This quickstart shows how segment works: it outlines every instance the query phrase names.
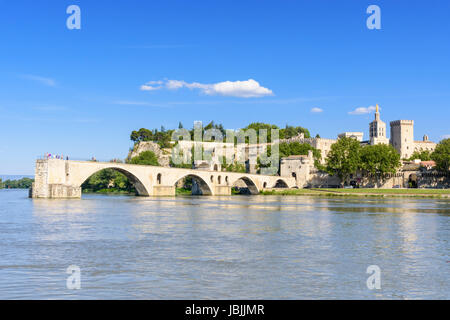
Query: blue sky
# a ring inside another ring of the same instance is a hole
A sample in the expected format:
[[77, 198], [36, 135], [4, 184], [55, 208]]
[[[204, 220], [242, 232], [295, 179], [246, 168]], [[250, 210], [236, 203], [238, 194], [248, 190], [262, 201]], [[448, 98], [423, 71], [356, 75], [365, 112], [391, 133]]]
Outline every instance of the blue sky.
[[[358, 108], [368, 108], [380, 103], [382, 120], [415, 119], [415, 136], [418, 141], [426, 132], [435, 142], [450, 134], [449, 122], [450, 92], [450, 5], [448, 1], [251, 1], [247, 0], [231, 1], [155, 1], [0, 1], [0, 36], [2, 43], [0, 54], [0, 174], [33, 174], [35, 158], [45, 152], [66, 154], [73, 158], [89, 158], [93, 156], [100, 159], [124, 158], [132, 144], [128, 137], [132, 130], [142, 128], [176, 128], [180, 120], [188, 128], [196, 120], [221, 122], [226, 128], [239, 128], [256, 121], [303, 126], [323, 137], [334, 138], [342, 131], [364, 131], [366, 139], [373, 113], [349, 114]], [[66, 26], [66, 7], [76, 3], [81, 9], [81, 30], [69, 30]], [[376, 3], [381, 9], [381, 30], [369, 30], [366, 26], [366, 7]], [[240, 89], [251, 78], [258, 84], [250, 90], [257, 96], [246, 97]], [[169, 80], [177, 80], [178, 89], [168, 89]], [[146, 85], [158, 90], [141, 90]], [[323, 112], [311, 112], [316, 107]]]

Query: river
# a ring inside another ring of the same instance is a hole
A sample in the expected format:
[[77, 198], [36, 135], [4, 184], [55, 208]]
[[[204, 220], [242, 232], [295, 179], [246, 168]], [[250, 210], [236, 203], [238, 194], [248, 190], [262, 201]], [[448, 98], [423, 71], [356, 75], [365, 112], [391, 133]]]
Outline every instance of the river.
[[[192, 196], [157, 198], [97, 195], [83, 195], [82, 200], [31, 200], [25, 190], [0, 190], [0, 299], [300, 299], [449, 299], [450, 261], [450, 201], [437, 199], [322, 198], [299, 196], [246, 196], [202, 197]], [[79, 267], [80, 290], [69, 290], [66, 285], [67, 269], [71, 264]], [[369, 276], [367, 269], [371, 264], [379, 267], [381, 288], [370, 290], [366, 283]]]

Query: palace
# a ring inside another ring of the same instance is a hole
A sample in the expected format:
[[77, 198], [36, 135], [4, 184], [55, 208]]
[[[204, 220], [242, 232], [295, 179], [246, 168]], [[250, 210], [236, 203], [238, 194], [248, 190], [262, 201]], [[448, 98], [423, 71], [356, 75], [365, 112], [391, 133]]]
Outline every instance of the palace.
[[428, 140], [428, 136], [425, 134], [422, 141], [414, 141], [414, 120], [398, 120], [390, 122], [390, 139], [388, 140], [386, 136], [386, 125], [380, 118], [378, 103], [376, 107], [375, 120], [370, 123], [370, 139], [369, 143], [372, 145], [381, 143], [390, 144], [398, 151], [402, 159], [409, 159], [415, 151], [434, 151], [437, 144]]
[[[414, 140], [414, 120], [398, 120], [390, 122], [390, 138], [387, 137], [387, 132], [386, 123], [381, 120], [379, 107], [377, 103], [376, 107], [375, 118], [369, 125], [369, 140], [363, 141], [363, 132], [344, 132], [338, 135], [338, 139], [345, 137], [351, 137], [357, 139], [363, 145], [390, 144], [397, 150], [401, 157], [401, 159], [409, 159], [415, 151], [434, 151], [437, 145], [436, 143], [429, 141], [428, 136], [425, 134], [422, 141], [418, 141]], [[300, 134], [299, 136], [284, 140], [280, 142], [290, 142], [297, 141], [301, 143], [307, 143], [321, 151], [322, 157], [322, 163], [324, 163], [328, 154], [331, 149], [331, 145], [338, 141], [334, 139], [312, 138], [305, 138], [303, 134]]]
[[[355, 138], [363, 145], [391, 144], [398, 152], [403, 160], [409, 159], [415, 151], [433, 151], [436, 147], [436, 143], [429, 141], [428, 136], [425, 134], [422, 141], [418, 141], [414, 140], [414, 120], [398, 120], [390, 122], [390, 138], [386, 137], [388, 132], [386, 123], [381, 120], [380, 109], [377, 103], [374, 120], [369, 125], [369, 140], [363, 140], [364, 132], [346, 132], [340, 133], [336, 139], [330, 139], [317, 137], [313, 138], [308, 138], [302, 133], [294, 137], [286, 139], [282, 139], [269, 143], [247, 144], [239, 144], [220, 142], [208, 142], [185, 140], [178, 141], [178, 146], [183, 150], [183, 154], [187, 155], [195, 144], [200, 144], [205, 153], [209, 154], [209, 160], [199, 160], [194, 162], [194, 169], [217, 171], [222, 171], [222, 157], [236, 161], [245, 162], [246, 173], [257, 173], [257, 159], [261, 154], [266, 152], [268, 146], [277, 143], [284, 142], [289, 143], [296, 142], [308, 144], [321, 151], [321, 163], [324, 164], [333, 144], [339, 139], [345, 137]], [[131, 152], [129, 156], [131, 158], [146, 150], [151, 150], [157, 155], [162, 166], [169, 166], [172, 151], [168, 149], [166, 150], [160, 150], [157, 144], [153, 142], [141, 142], [136, 149]], [[295, 157], [286, 160], [285, 163], [293, 164]], [[305, 163], [307, 157], [302, 158]]]

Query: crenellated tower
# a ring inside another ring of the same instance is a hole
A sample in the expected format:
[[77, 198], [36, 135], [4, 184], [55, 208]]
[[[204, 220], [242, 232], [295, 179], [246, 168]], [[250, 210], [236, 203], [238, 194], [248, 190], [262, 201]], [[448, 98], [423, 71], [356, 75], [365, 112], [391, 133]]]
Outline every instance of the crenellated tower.
[[399, 153], [402, 159], [407, 159], [411, 157], [415, 150], [414, 131], [414, 120], [397, 120], [390, 122], [391, 130], [391, 143], [394, 147]]

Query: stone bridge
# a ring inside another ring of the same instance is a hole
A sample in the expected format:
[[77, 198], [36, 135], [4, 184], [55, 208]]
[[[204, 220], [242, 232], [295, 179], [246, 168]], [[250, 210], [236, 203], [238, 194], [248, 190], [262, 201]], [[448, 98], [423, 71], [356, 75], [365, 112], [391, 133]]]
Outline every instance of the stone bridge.
[[139, 195], [144, 196], [175, 196], [175, 186], [177, 182], [186, 177], [191, 177], [196, 183], [197, 189], [195, 194], [212, 195], [230, 195], [232, 186], [238, 181], [243, 181], [247, 186], [251, 194], [256, 194], [263, 189], [282, 186], [288, 188], [294, 187], [296, 183], [295, 178], [231, 172], [209, 171], [128, 164], [109, 162], [79, 161], [73, 161], [54, 159], [36, 160], [35, 180], [29, 195], [34, 198], [81, 198], [81, 185], [94, 174], [104, 169], [114, 169], [124, 174], [134, 185]]

